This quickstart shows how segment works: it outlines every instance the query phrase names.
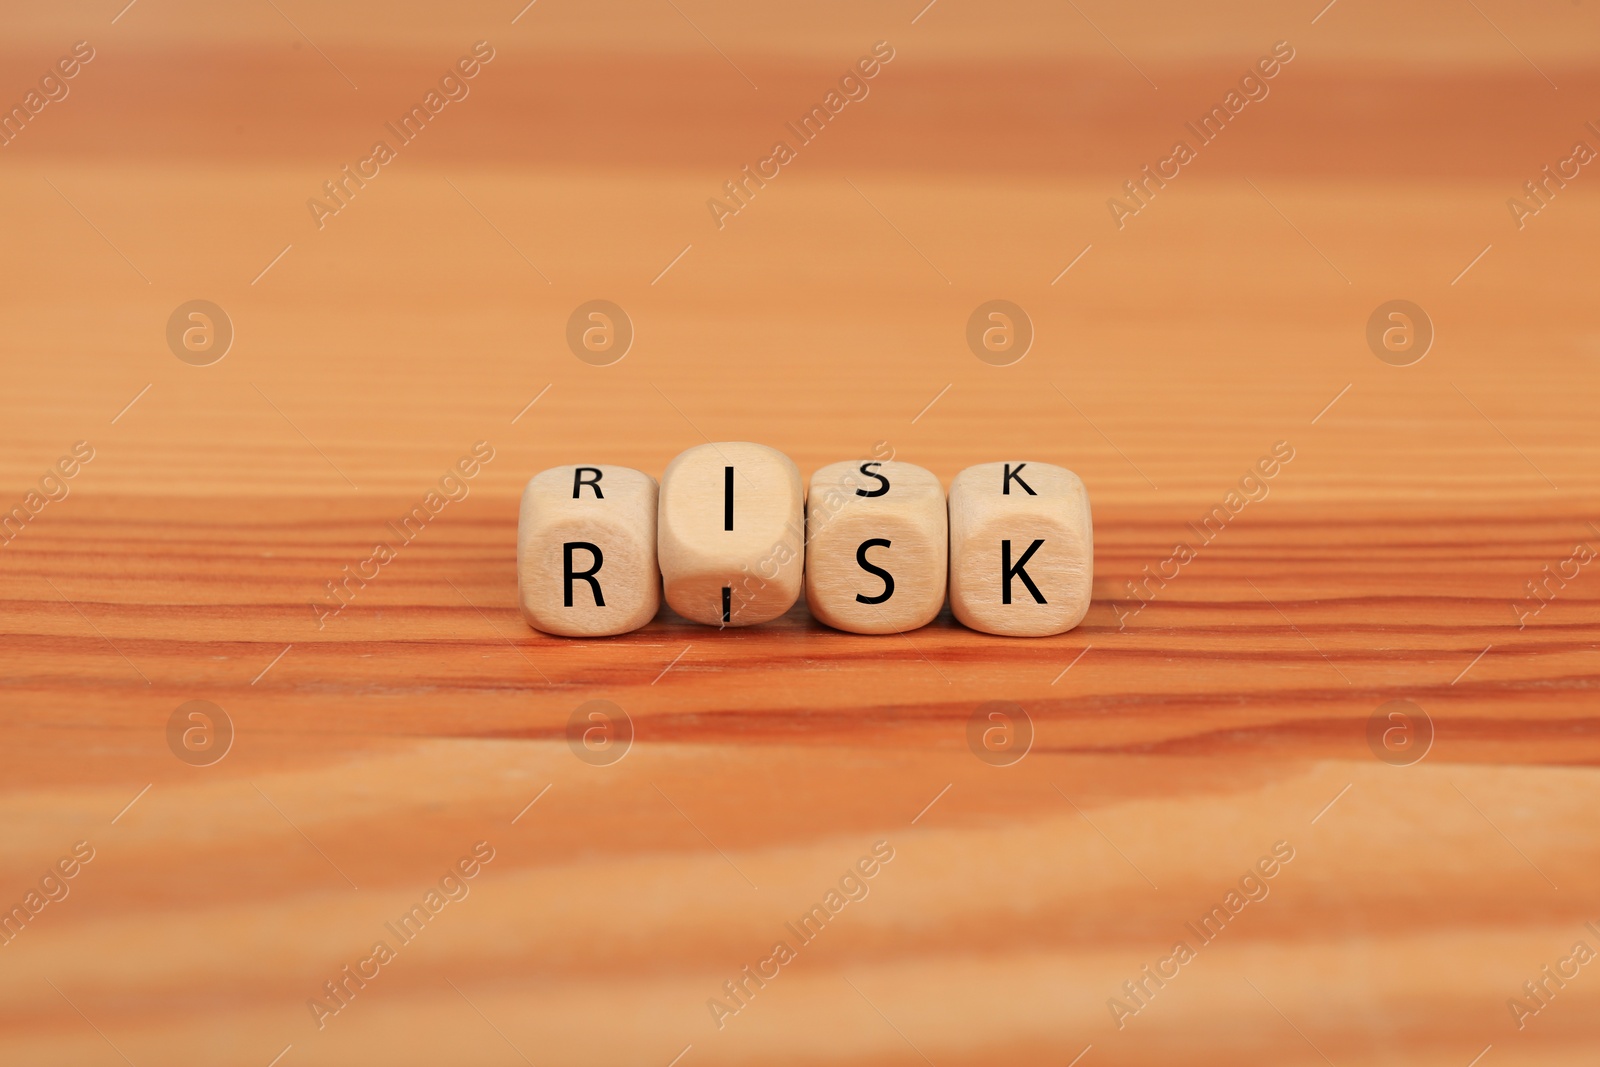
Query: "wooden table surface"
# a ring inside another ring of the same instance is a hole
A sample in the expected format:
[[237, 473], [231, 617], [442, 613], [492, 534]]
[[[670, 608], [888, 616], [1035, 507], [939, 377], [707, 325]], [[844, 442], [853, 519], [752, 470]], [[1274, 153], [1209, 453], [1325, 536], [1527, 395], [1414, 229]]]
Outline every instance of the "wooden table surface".
[[[0, 152], [3, 509], [38, 510], [0, 547], [0, 904], [19, 907], [0, 942], [0, 1062], [20, 1064], [1082, 1064], [1593, 1064], [1600, 1041], [1600, 777], [1596, 271], [1600, 178], [1573, 160], [1576, 141], [1600, 148], [1595, 5], [1046, 3], [747, 6], [721, 0], [428, 4], [88, 0], [5, 11], [0, 99], [19, 101], [81, 39], [95, 54]], [[560, 640], [529, 631], [516, 608], [514, 533], [521, 484], [557, 463], [618, 462], [658, 474], [676, 452], [708, 439], [770, 443], [809, 471], [880, 444], [948, 479], [969, 463], [1022, 458], [1070, 466], [1088, 485], [1097, 520], [1094, 602], [1082, 627], [1053, 639], [1003, 640], [939, 621], [903, 637], [829, 632], [798, 608], [771, 626], [720, 633], [671, 616], [615, 640]], [[894, 52], [856, 99], [719, 228], [708, 205], [881, 40]], [[482, 40], [494, 58], [319, 229], [308, 204]], [[1294, 58], [1119, 229], [1108, 205], [1283, 40]], [[314, 607], [480, 441], [494, 459], [336, 615]], [[993, 367], [967, 349], [967, 317], [991, 298], [1020, 304], [1037, 334], [1021, 362]], [[567, 348], [567, 317], [592, 298], [624, 307], [636, 336], [620, 363], [591, 366]], [[1421, 306], [1436, 334], [1424, 359], [1396, 367], [1368, 348], [1368, 316], [1396, 298]], [[221, 361], [191, 366], [168, 349], [167, 319], [193, 298], [218, 304], [236, 335]], [[1294, 455], [1209, 542], [1192, 528], [1277, 446]], [[570, 718], [592, 699], [624, 709], [608, 749], [570, 740]], [[210, 701], [218, 743], [195, 753], [168, 726], [187, 701]], [[1013, 704], [1009, 749], [971, 745], [992, 701]], [[45, 476], [80, 441], [94, 454], [68, 481]], [[419, 903], [429, 922], [409, 941], [393, 925]], [[829, 919], [811, 941], [796, 929], [815, 903]]]

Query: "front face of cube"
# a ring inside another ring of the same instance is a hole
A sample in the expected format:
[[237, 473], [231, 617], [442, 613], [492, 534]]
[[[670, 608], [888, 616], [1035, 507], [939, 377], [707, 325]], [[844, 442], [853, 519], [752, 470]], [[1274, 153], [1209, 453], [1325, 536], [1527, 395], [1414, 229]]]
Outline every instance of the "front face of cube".
[[656, 558], [656, 487], [653, 478], [625, 467], [600, 466], [556, 468], [536, 476], [525, 490], [519, 524], [518, 557], [519, 596], [526, 620], [539, 631], [564, 636], [607, 636], [629, 632], [651, 621], [660, 604], [660, 579]]
[[967, 468], [952, 483], [950, 503], [951, 523], [950, 591], [952, 611], [965, 626], [985, 632], [1013, 636], [1043, 636], [1065, 632], [1081, 622], [1089, 606], [1092, 581], [1092, 528], [1086, 492], [1075, 474], [1062, 468], [1040, 463], [996, 463]]
[[911, 464], [892, 461], [850, 461], [826, 466], [813, 475], [807, 502], [806, 588], [808, 609], [820, 621], [837, 629], [866, 634], [903, 632], [931, 623], [943, 605], [946, 591], [948, 536], [946, 501], [942, 485], [931, 472]]

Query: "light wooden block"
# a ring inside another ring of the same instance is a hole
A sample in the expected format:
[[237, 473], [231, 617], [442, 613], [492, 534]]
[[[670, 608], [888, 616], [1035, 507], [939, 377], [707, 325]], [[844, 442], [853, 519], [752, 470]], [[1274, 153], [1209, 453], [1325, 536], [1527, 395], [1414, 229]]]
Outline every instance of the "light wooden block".
[[945, 602], [949, 545], [946, 497], [938, 478], [923, 467], [896, 461], [848, 461], [828, 465], [813, 473], [808, 493], [805, 580], [808, 608], [818, 620], [836, 629], [865, 634], [883, 634], [916, 629], [934, 620]]
[[678, 455], [663, 473], [658, 517], [658, 552], [667, 603], [682, 616], [696, 622], [719, 626], [746, 626], [768, 621], [785, 613], [799, 599], [804, 563], [803, 486], [797, 466], [779, 451], [754, 443], [732, 442], [697, 446]]
[[522, 497], [518, 528], [517, 557], [519, 598], [526, 620], [539, 631], [562, 636], [609, 636], [631, 631], [649, 623], [659, 608], [662, 582], [657, 564], [657, 482], [647, 474], [623, 466], [577, 465], [544, 470], [528, 482]]
[[1062, 467], [1036, 462], [995, 462], [965, 468], [952, 482], [949, 499], [950, 531], [950, 598], [953, 615], [964, 625], [983, 632], [1014, 636], [1043, 636], [1065, 632], [1081, 622], [1090, 604], [1093, 564], [1092, 519], [1086, 489], [1076, 474]]

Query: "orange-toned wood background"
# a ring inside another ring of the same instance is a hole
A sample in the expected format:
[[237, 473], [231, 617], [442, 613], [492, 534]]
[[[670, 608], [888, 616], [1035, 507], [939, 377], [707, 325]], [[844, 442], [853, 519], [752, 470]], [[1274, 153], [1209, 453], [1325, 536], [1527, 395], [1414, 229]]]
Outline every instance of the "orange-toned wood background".
[[[1, 102], [17, 100], [78, 39], [97, 55], [0, 156], [4, 509], [79, 439], [96, 457], [0, 554], [0, 903], [18, 902], [81, 839], [96, 856], [0, 953], [0, 1061], [22, 1064], [483, 1064], [982, 1063], [1580, 1064], [1600, 1042], [1600, 969], [1585, 966], [1519, 1029], [1506, 1003], [1600, 924], [1598, 582], [1588, 566], [1520, 629], [1525, 583], [1599, 538], [1595, 177], [1587, 167], [1519, 230], [1505, 203], [1600, 121], [1593, 4], [1103, 3], [737, 5], [720, 0], [425, 4], [95, 0], [4, 11]], [[945, 478], [980, 460], [1031, 458], [1077, 469], [1097, 509], [1096, 601], [1083, 627], [1059, 638], [1010, 642], [939, 623], [901, 638], [827, 632], [798, 610], [764, 629], [719, 633], [671, 617], [614, 641], [559, 641], [528, 631], [515, 608], [515, 498], [537, 469], [586, 459], [651, 470], [704, 438], [762, 440], [810, 470], [885, 442]], [[497, 53], [460, 100], [319, 231], [304, 204], [480, 39]], [[897, 52], [858, 101], [720, 231], [704, 204], [881, 39]], [[1297, 55], [1229, 129], [1119, 231], [1105, 204], [1281, 39]], [[345, 611], [319, 629], [309, 604], [479, 439], [495, 460]], [[306, 1005], [479, 840], [496, 852], [470, 888], [320, 1030]], [[869, 889], [719, 1030], [706, 1005], [880, 839], [896, 850]], [[1106, 1006], [1280, 840], [1296, 850], [1269, 889], [1119, 1030]], [[1296, 458], [1150, 605], [1119, 627], [1126, 588], [1279, 440]], [[991, 368], [965, 349], [966, 316], [991, 297], [1018, 302], [1038, 329], [1026, 360]], [[622, 363], [592, 368], [566, 350], [566, 316], [593, 297], [625, 306], [638, 336]], [[1367, 315], [1394, 297], [1425, 307], [1438, 339], [1420, 364], [1389, 367], [1365, 348]], [[238, 334], [221, 363], [188, 367], [165, 348], [166, 317], [192, 297], [221, 304]], [[568, 749], [567, 717], [590, 698], [623, 706], [637, 738], [621, 763], [590, 767]], [[167, 748], [168, 716], [194, 698], [223, 707], [237, 734], [224, 760], [193, 768]], [[968, 719], [991, 699], [1021, 704], [1036, 740], [1015, 766], [989, 767], [967, 749]], [[1368, 748], [1368, 718], [1390, 699], [1415, 701], [1437, 732], [1422, 762], [1395, 768]]]

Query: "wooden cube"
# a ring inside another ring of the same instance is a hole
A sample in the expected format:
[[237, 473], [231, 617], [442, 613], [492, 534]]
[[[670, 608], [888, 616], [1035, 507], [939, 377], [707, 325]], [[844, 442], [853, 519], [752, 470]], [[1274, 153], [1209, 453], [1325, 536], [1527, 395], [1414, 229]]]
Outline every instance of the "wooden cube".
[[935, 475], [921, 467], [898, 461], [850, 461], [830, 464], [813, 473], [808, 494], [805, 580], [808, 608], [818, 620], [837, 629], [868, 635], [900, 632], [924, 626], [937, 616], [945, 600], [949, 546], [947, 505], [943, 486]]
[[1016, 636], [1045, 636], [1067, 631], [1083, 620], [1090, 602], [1093, 558], [1091, 513], [1087, 493], [1078, 475], [1062, 467], [1036, 462], [995, 462], [968, 467], [955, 477], [950, 488], [950, 598], [953, 615], [968, 627], [988, 633]]
[[661, 578], [657, 563], [657, 482], [645, 473], [618, 465], [563, 466], [541, 472], [529, 481], [522, 496], [518, 530], [517, 557], [519, 598], [526, 620], [537, 630], [561, 636], [608, 636], [639, 629], [653, 618], [660, 604]]
[[804, 563], [803, 486], [798, 469], [788, 457], [769, 447], [751, 443], [731, 442], [696, 446], [678, 455], [663, 473], [658, 516], [658, 551], [666, 599], [674, 611], [693, 621], [716, 626], [746, 626], [768, 621], [785, 613], [798, 600]]

